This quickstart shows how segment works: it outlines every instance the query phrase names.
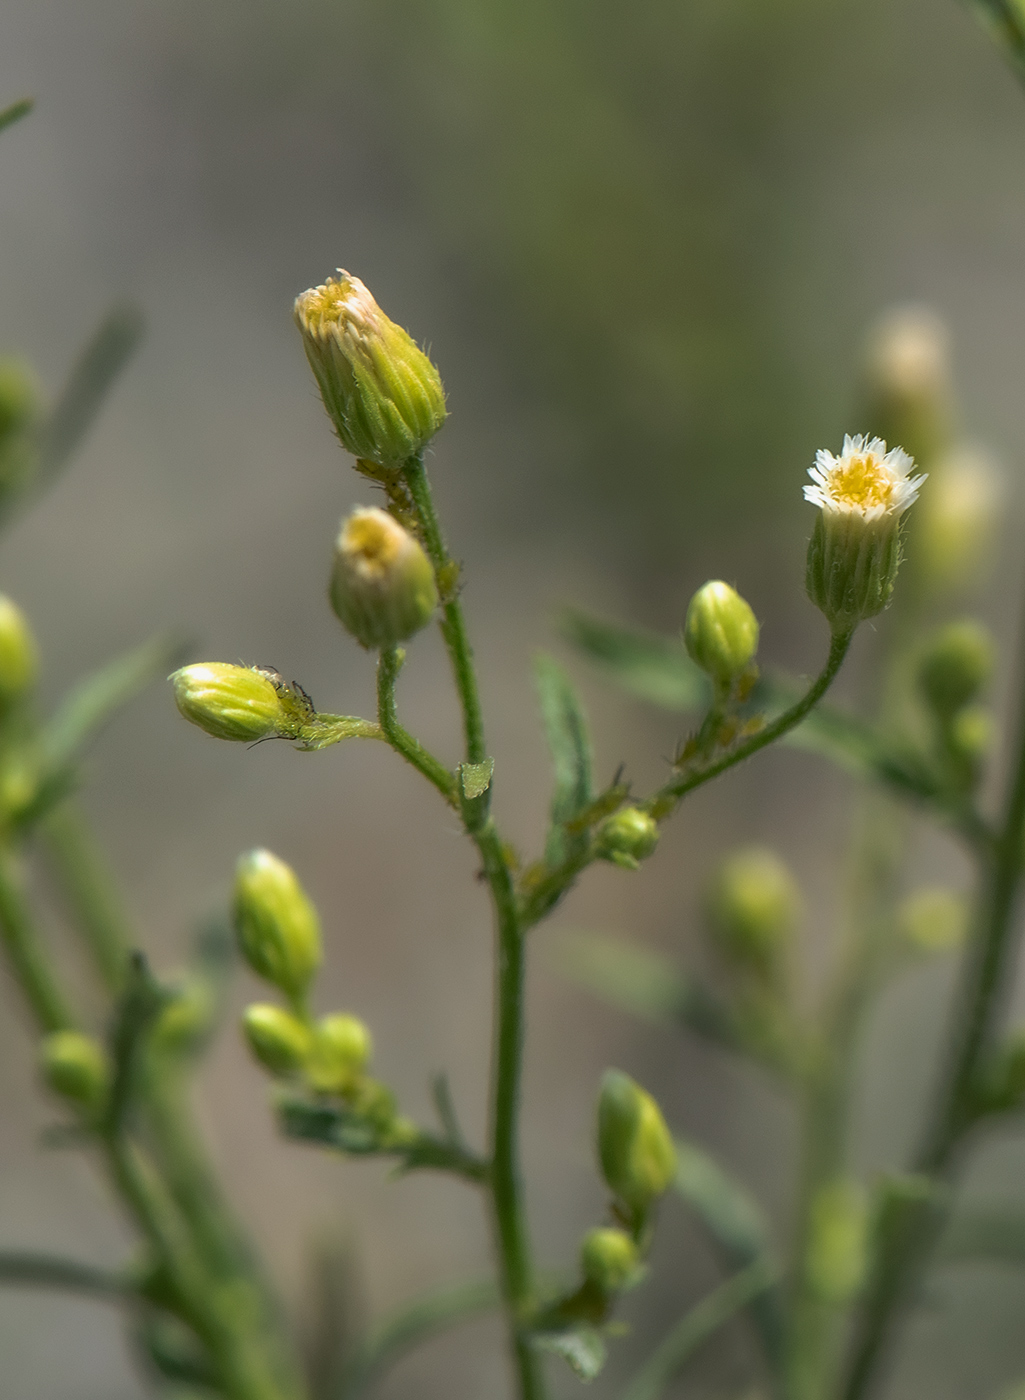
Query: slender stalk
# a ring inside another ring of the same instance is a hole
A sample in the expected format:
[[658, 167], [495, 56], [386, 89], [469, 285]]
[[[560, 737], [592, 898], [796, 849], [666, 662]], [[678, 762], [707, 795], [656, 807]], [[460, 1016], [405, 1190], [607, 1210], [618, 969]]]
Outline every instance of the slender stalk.
[[68, 906], [72, 910], [99, 973], [108, 989], [116, 994], [123, 986], [129, 951], [137, 942], [130, 922], [122, 906], [111, 874], [81, 812], [73, 802], [67, 801], [59, 805], [47, 818], [43, 827], [44, 839], [52, 854], [52, 868]]
[[115, 1302], [131, 1301], [136, 1295], [135, 1281], [123, 1275], [59, 1257], [25, 1251], [1, 1251], [0, 1256], [0, 1286], [37, 1287], [73, 1292]]
[[452, 773], [420, 744], [398, 721], [395, 696], [396, 681], [404, 658], [403, 649], [391, 647], [382, 650], [378, 659], [377, 680], [379, 724], [386, 740], [395, 750], [435, 786], [452, 805], [456, 805], [455, 785]]
[[467, 762], [474, 764], [483, 762], [487, 756], [484, 734], [483, 717], [472, 651], [461, 605], [457, 596], [445, 597], [452, 587], [444, 575], [455, 570], [455, 565], [446, 548], [422, 458], [418, 455], [405, 464], [404, 475], [423, 530], [425, 547], [439, 577], [439, 583], [443, 599], [441, 630], [449, 654], [463, 715], [466, 755]]
[[[1022, 849], [1025, 842], [1025, 676], [1022, 677], [1016, 753], [999, 833], [990, 851], [980, 852], [981, 886], [978, 927], [966, 953], [952, 1018], [947, 1068], [939, 1087], [932, 1120], [914, 1166], [917, 1172], [942, 1184], [956, 1170], [958, 1151], [973, 1121], [975, 1088], [982, 1060], [989, 1049], [995, 1026], [1010, 991], [1008, 972], [1016, 942], [1014, 921], [1023, 877]], [[899, 1229], [894, 1229], [884, 1244], [862, 1312], [843, 1400], [860, 1400], [870, 1392], [891, 1345], [899, 1316], [908, 1302], [944, 1219], [934, 1201], [923, 1200], [917, 1208], [909, 1208]]]
[[3, 943], [13, 972], [43, 1032], [48, 1033], [73, 1028], [76, 1019], [50, 965], [24, 895], [21, 873], [11, 848], [0, 845], [0, 939]]

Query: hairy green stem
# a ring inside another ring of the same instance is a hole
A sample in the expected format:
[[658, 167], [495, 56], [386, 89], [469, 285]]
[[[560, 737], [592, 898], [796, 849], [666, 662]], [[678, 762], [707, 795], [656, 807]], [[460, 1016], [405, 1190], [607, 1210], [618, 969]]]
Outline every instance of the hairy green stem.
[[444, 765], [424, 748], [397, 720], [395, 688], [405, 651], [395, 646], [381, 650], [377, 670], [378, 711], [380, 728], [389, 745], [431, 782], [452, 805], [457, 805], [454, 776]]

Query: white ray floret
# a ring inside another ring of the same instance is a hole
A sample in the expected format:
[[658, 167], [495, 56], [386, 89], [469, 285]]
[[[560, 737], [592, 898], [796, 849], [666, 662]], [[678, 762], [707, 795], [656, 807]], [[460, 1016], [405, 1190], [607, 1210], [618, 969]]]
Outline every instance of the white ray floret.
[[868, 522], [886, 517], [898, 518], [916, 501], [925, 474], [912, 475], [914, 460], [898, 446], [888, 451], [885, 441], [860, 435], [845, 435], [842, 452], [839, 457], [824, 449], [817, 451], [815, 465], [808, 470], [814, 484], [804, 486], [804, 498], [827, 512], [859, 515]]

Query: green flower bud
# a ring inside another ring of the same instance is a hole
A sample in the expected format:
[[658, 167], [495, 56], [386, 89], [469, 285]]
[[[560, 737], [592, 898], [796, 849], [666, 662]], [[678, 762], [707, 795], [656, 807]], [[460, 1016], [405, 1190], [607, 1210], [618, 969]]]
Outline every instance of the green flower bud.
[[289, 720], [276, 685], [263, 670], [215, 662], [190, 665], [175, 672], [170, 677], [179, 711], [189, 721], [215, 737], [236, 742], [251, 742], [270, 737], [289, 737]]
[[972, 783], [978, 777], [982, 762], [991, 749], [995, 735], [995, 727], [992, 713], [984, 706], [970, 705], [961, 710], [953, 719], [948, 735], [948, 742], [952, 755], [963, 764], [965, 778]]
[[94, 1039], [78, 1032], [64, 1030], [48, 1035], [42, 1043], [40, 1055], [42, 1073], [49, 1087], [59, 1095], [83, 1107], [95, 1109], [101, 1105], [107, 1093], [110, 1075], [107, 1057], [103, 1047]]
[[330, 592], [331, 607], [348, 631], [365, 647], [373, 650], [391, 646], [413, 635], [428, 623], [439, 602], [433, 567], [419, 542], [386, 512], [378, 508], [358, 508], [343, 523], [336, 545]]
[[8, 703], [22, 695], [34, 684], [38, 669], [38, 655], [35, 641], [25, 617], [21, 610], [6, 596], [0, 595], [0, 703]]
[[684, 641], [691, 659], [721, 687], [727, 687], [744, 673], [756, 654], [759, 636], [759, 625], [749, 605], [732, 587], [721, 581], [710, 581], [698, 590], [689, 603], [684, 629]]
[[884, 440], [845, 436], [841, 457], [821, 449], [809, 474], [815, 484], [804, 488], [805, 499], [821, 508], [809, 543], [805, 582], [810, 600], [824, 613], [834, 632], [850, 632], [860, 621], [879, 614], [890, 602], [900, 559], [899, 519], [916, 499], [924, 476], [909, 476], [915, 463], [900, 447], [887, 451]]
[[610, 1190], [641, 1217], [652, 1202], [667, 1189], [676, 1171], [676, 1150], [656, 1101], [626, 1074], [610, 1069], [603, 1077], [598, 1105], [597, 1126], [598, 1151], [603, 1174]]
[[808, 1281], [819, 1298], [834, 1304], [846, 1303], [857, 1294], [864, 1280], [868, 1266], [869, 1216], [868, 1200], [864, 1188], [854, 1181], [841, 1178], [820, 1188], [812, 1203], [806, 1265]]
[[734, 962], [764, 976], [773, 974], [793, 937], [801, 906], [799, 890], [788, 868], [772, 851], [757, 846], [735, 852], [722, 863], [708, 890], [707, 911], [712, 930], [721, 949]]
[[5, 440], [23, 433], [32, 425], [39, 415], [39, 394], [34, 376], [23, 362], [14, 358], [0, 359], [0, 451], [5, 444]]
[[320, 927], [318, 915], [290, 867], [267, 850], [257, 849], [240, 858], [237, 866], [234, 893], [234, 919], [242, 951], [252, 970], [294, 1000], [302, 999], [321, 958]]
[[343, 1094], [351, 1090], [365, 1070], [372, 1054], [372, 1040], [367, 1027], [354, 1016], [338, 1013], [324, 1017], [317, 1023], [309, 1069], [310, 1082], [318, 1090], [326, 1093]]
[[995, 664], [995, 647], [989, 632], [980, 624], [970, 620], [949, 623], [931, 639], [919, 661], [917, 682], [926, 701], [941, 720], [949, 722], [955, 714], [975, 699], [991, 679]]
[[339, 277], [301, 294], [295, 302], [295, 319], [325, 407], [343, 446], [353, 455], [385, 467], [396, 467], [422, 451], [446, 419], [444, 391], [436, 368], [405, 331], [388, 319], [360, 280], [339, 269]]
[[613, 1228], [594, 1228], [585, 1235], [581, 1248], [581, 1267], [585, 1278], [605, 1293], [619, 1292], [628, 1286], [637, 1274], [640, 1264], [639, 1254], [635, 1243], [624, 1230]]
[[255, 1058], [275, 1076], [291, 1076], [305, 1067], [313, 1047], [313, 1037], [309, 1029], [299, 1018], [277, 1006], [266, 1003], [255, 1003], [248, 1007], [243, 1016], [242, 1027], [245, 1038]]
[[911, 561], [928, 594], [941, 596], [966, 590], [985, 576], [995, 554], [992, 548], [1006, 491], [1005, 478], [998, 465], [985, 453], [975, 448], [960, 448], [938, 461], [929, 490], [916, 514]]
[[641, 861], [652, 854], [658, 842], [660, 834], [657, 823], [649, 814], [634, 806], [629, 806], [620, 809], [606, 820], [599, 833], [598, 846], [600, 857], [628, 869], [637, 869]]
[[964, 898], [950, 890], [939, 888], [925, 888], [915, 892], [902, 901], [897, 910], [896, 921], [898, 936], [910, 949], [920, 953], [939, 953], [956, 949], [964, 942], [968, 927], [968, 910]]

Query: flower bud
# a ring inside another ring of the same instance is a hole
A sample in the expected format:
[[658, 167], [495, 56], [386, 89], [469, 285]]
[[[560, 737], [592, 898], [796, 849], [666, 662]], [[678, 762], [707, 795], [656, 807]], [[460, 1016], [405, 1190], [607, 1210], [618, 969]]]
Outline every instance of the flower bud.
[[800, 893], [788, 868], [772, 851], [756, 846], [735, 852], [722, 863], [708, 890], [707, 910], [712, 930], [722, 951], [736, 964], [747, 967], [762, 976], [773, 975], [793, 936], [800, 909]]
[[684, 629], [684, 641], [691, 659], [721, 687], [727, 687], [744, 672], [753, 660], [758, 647], [759, 625], [749, 605], [732, 587], [721, 581], [710, 581], [695, 593], [689, 604]]
[[949, 722], [955, 714], [975, 699], [991, 679], [995, 663], [995, 647], [989, 632], [980, 624], [969, 619], [948, 624], [931, 638], [919, 662], [917, 680], [921, 692], [935, 714], [944, 722]]
[[95, 1109], [101, 1105], [108, 1089], [110, 1075], [106, 1053], [101, 1045], [94, 1039], [75, 1031], [65, 1030], [47, 1036], [41, 1046], [41, 1067], [44, 1078], [51, 1089], [59, 1095], [83, 1107]]
[[266, 1003], [254, 1003], [246, 1009], [242, 1022], [244, 1036], [255, 1058], [273, 1074], [282, 1077], [295, 1074], [304, 1067], [312, 1051], [313, 1038], [308, 1028], [299, 1018], [277, 1006]]
[[894, 308], [879, 321], [870, 339], [866, 364], [869, 420], [881, 438], [900, 442], [918, 462], [932, 466], [938, 453], [944, 449], [950, 436], [953, 395], [951, 382], [949, 334], [943, 321], [928, 307], [909, 305]]
[[864, 1281], [868, 1263], [869, 1227], [869, 1210], [865, 1191], [858, 1182], [841, 1178], [820, 1187], [812, 1202], [806, 1268], [809, 1283], [818, 1297], [830, 1303], [841, 1304], [855, 1296]]
[[262, 670], [221, 663], [199, 663], [179, 669], [170, 677], [179, 711], [188, 720], [216, 738], [238, 742], [254, 742], [266, 737], [289, 737], [289, 720], [275, 684]]
[[954, 717], [947, 738], [951, 755], [963, 765], [965, 778], [972, 783], [979, 775], [982, 763], [992, 747], [995, 735], [994, 719], [990, 710], [980, 705], [968, 705]]
[[966, 446], [946, 455], [937, 464], [929, 489], [916, 515], [910, 560], [927, 594], [941, 596], [966, 590], [985, 576], [994, 556], [993, 545], [1006, 492], [1006, 480], [998, 465], [984, 451]]
[[649, 814], [634, 806], [628, 806], [618, 810], [604, 822], [599, 835], [598, 844], [600, 857], [628, 869], [637, 869], [641, 861], [652, 854], [658, 842], [660, 834], [657, 823]]
[[605, 1293], [619, 1292], [629, 1285], [638, 1272], [640, 1261], [636, 1244], [625, 1231], [615, 1228], [594, 1228], [585, 1235], [581, 1248], [581, 1267], [585, 1278]]
[[385, 648], [410, 637], [428, 623], [439, 602], [433, 567], [419, 542], [384, 510], [374, 507], [357, 509], [344, 521], [337, 541], [329, 596], [336, 616], [361, 645], [369, 649]]
[[36, 678], [38, 667], [38, 655], [35, 641], [25, 617], [21, 610], [6, 596], [0, 595], [0, 703], [8, 703], [19, 697], [32, 686]]
[[611, 1190], [640, 1217], [650, 1204], [668, 1188], [676, 1169], [676, 1150], [656, 1101], [626, 1074], [610, 1069], [604, 1075], [599, 1099], [597, 1131], [599, 1156], [604, 1177]]
[[172, 1052], [186, 1051], [201, 1041], [211, 1027], [215, 1013], [215, 998], [213, 989], [207, 980], [194, 976], [185, 976], [171, 990], [171, 998], [160, 1012], [153, 1027], [151, 1039], [155, 1047]]
[[355, 456], [385, 467], [397, 467], [421, 451], [446, 420], [444, 392], [437, 369], [404, 330], [388, 319], [360, 280], [339, 269], [339, 277], [301, 294], [295, 302], [295, 319], [325, 407], [343, 446]]
[[841, 457], [821, 449], [809, 473], [815, 485], [804, 487], [805, 499], [820, 507], [807, 554], [806, 583], [809, 598], [825, 615], [835, 633], [849, 632], [861, 621], [880, 613], [890, 602], [900, 559], [899, 519], [916, 498], [924, 477], [909, 475], [915, 463], [900, 447], [887, 451], [884, 440], [845, 436]]
[[372, 1040], [367, 1027], [354, 1016], [337, 1013], [322, 1018], [316, 1026], [312, 1055], [309, 1065], [309, 1078], [314, 1087], [324, 1093], [344, 1094], [352, 1089], [365, 1070], [372, 1054]]
[[956, 949], [964, 942], [968, 927], [968, 912], [964, 898], [950, 890], [939, 888], [925, 888], [915, 892], [902, 901], [897, 910], [896, 919], [898, 936], [912, 950], [919, 953], [939, 953]]
[[321, 958], [319, 917], [290, 867], [267, 850], [257, 849], [242, 857], [237, 864], [234, 894], [234, 919], [243, 954], [254, 972], [294, 1000], [302, 999]]

